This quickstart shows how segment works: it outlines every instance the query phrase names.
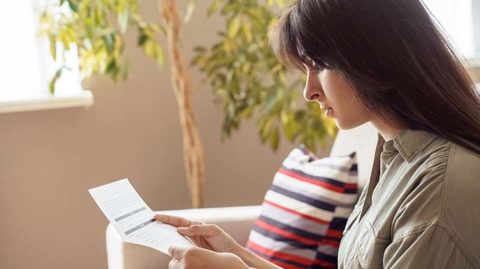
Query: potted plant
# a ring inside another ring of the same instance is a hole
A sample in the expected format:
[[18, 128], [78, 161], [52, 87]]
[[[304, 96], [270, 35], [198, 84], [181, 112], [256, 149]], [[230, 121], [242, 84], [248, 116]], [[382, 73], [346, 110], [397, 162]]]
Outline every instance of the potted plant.
[[[195, 56], [191, 61], [205, 76], [205, 82], [211, 86], [224, 111], [223, 131], [224, 137], [229, 137], [233, 130], [238, 129], [243, 119], [255, 118], [261, 140], [269, 144], [272, 149], [277, 149], [282, 135], [289, 141], [303, 143], [312, 150], [327, 137], [335, 133], [335, 126], [324, 117], [318, 106], [310, 104], [305, 105], [298, 90], [304, 78], [292, 74], [275, 58], [266, 41], [267, 30], [276, 22], [275, 8], [286, 5], [283, 0], [212, 0], [207, 15], [220, 14], [226, 21], [226, 30], [219, 33], [218, 39], [211, 48], [199, 47], [195, 48]], [[191, 89], [190, 68], [183, 54], [181, 43], [181, 28], [187, 22], [194, 9], [195, 1], [189, 0], [186, 10], [182, 16], [176, 0], [157, 0], [159, 12], [159, 20], [155, 22], [147, 22], [139, 12], [139, 0], [60, 0], [47, 6], [41, 13], [42, 34], [48, 36], [52, 57], [62, 57], [62, 53], [76, 46], [83, 80], [88, 80], [93, 74], [107, 75], [115, 81], [128, 75], [129, 67], [124, 54], [124, 40], [126, 31], [134, 31], [137, 35], [137, 45], [160, 66], [165, 66], [164, 48], [168, 52], [172, 85], [177, 102], [183, 138], [184, 165], [193, 207], [201, 207], [203, 203], [203, 190], [205, 170], [204, 152], [191, 104]], [[65, 69], [60, 67], [51, 80], [50, 87], [52, 93], [55, 89], [55, 83]], [[166, 40], [166, 49], [161, 44], [161, 40]]]

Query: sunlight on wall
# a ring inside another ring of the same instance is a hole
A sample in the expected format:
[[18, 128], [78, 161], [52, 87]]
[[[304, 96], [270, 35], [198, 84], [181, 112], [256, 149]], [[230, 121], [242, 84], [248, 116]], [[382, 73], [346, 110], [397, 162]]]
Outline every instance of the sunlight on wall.
[[430, 10], [442, 26], [442, 28], [446, 31], [449, 38], [453, 43], [454, 47], [465, 57], [473, 57], [475, 54], [474, 33], [473, 14], [473, 5], [472, 0], [423, 0], [426, 5]]

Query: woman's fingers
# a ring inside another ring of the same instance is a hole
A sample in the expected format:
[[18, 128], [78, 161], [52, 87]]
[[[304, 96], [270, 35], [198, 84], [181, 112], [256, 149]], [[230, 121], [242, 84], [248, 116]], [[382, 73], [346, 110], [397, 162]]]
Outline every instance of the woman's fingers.
[[157, 221], [177, 227], [178, 227], [177, 231], [183, 235], [190, 236], [201, 236], [209, 238], [217, 235], [222, 232], [216, 225], [212, 224], [206, 224], [198, 222], [190, 221], [190, 220], [179, 217], [161, 214], [156, 214], [154, 217]]
[[170, 246], [169, 251], [173, 258], [169, 264], [169, 269], [183, 269], [187, 268], [204, 269], [210, 269], [219, 268], [223, 269], [228, 268], [240, 268], [244, 269], [248, 268], [247, 264], [238, 256], [231, 253], [219, 253], [212, 251], [196, 247], [188, 246]]
[[170, 255], [174, 258], [178, 260], [183, 260], [185, 253], [192, 247], [186, 246], [171, 246], [168, 251], [169, 251]]
[[168, 269], [181, 269], [183, 268], [183, 264], [182, 261], [181, 261], [177, 259], [173, 259], [169, 262]]
[[218, 227], [218, 226], [211, 224], [194, 224], [188, 227], [179, 227], [177, 230], [180, 234], [188, 236], [200, 236], [208, 238], [213, 237], [221, 233], [221, 231]]
[[173, 216], [161, 214], [156, 214], [154, 217], [154, 219], [163, 223], [171, 225], [177, 227], [187, 227], [191, 225], [197, 224], [201, 224], [198, 222], [194, 222], [184, 218]]

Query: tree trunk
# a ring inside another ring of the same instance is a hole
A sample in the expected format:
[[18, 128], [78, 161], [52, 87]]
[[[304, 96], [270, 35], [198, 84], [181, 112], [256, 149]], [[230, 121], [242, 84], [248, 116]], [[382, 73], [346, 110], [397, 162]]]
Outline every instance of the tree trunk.
[[203, 206], [203, 192], [204, 184], [205, 164], [203, 148], [200, 138], [193, 110], [191, 104], [191, 78], [189, 72], [189, 68], [186, 62], [181, 49], [180, 34], [180, 29], [182, 25], [182, 18], [178, 9], [176, 0], [159, 0], [158, 5], [166, 26], [168, 47], [168, 52], [171, 65], [171, 79], [178, 106], [181, 125], [183, 138], [184, 165], [192, 202], [192, 207], [197, 208]]

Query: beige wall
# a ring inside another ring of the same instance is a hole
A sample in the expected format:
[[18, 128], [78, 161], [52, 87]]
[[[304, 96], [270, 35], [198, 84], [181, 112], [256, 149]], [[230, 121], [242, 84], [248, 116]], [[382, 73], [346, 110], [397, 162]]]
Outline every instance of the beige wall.
[[[188, 208], [189, 200], [183, 172], [180, 132], [175, 101], [166, 72], [158, 73], [158, 68], [138, 51], [128, 50], [132, 65], [131, 78], [126, 82], [115, 85], [104, 79], [96, 79], [90, 84], [95, 96], [95, 105], [88, 109], [69, 109], [9, 114], [0, 114], [0, 268], [106, 268], [104, 231], [107, 221], [88, 194], [86, 189], [118, 179], [128, 177], [139, 192], [154, 210]], [[278, 153], [274, 154], [265, 146], [260, 145], [253, 124], [247, 123], [229, 140], [222, 144], [220, 139], [221, 111], [212, 103], [213, 97], [207, 86], [195, 91], [194, 105], [206, 151], [207, 167], [206, 206], [248, 205], [260, 203], [275, 170], [291, 146], [284, 144]], [[221, 24], [219, 20], [202, 21], [207, 1], [199, 1], [196, 16], [185, 31], [185, 47], [189, 50], [194, 44], [208, 44]], [[152, 19], [156, 16], [155, 1], [143, 1], [145, 10]], [[135, 38], [131, 37], [130, 43], [134, 44]]]

